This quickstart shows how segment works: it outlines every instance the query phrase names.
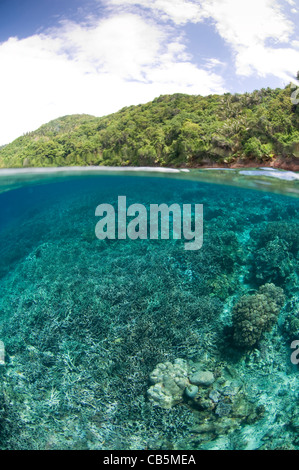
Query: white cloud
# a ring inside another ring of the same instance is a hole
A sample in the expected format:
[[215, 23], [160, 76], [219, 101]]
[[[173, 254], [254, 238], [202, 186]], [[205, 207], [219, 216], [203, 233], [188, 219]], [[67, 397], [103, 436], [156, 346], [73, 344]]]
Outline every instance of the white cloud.
[[193, 94], [197, 94], [198, 84], [200, 84], [201, 90], [201, 94], [206, 95], [212, 92], [212, 90], [217, 91], [223, 90], [220, 77], [215, 74], [198, 68], [193, 64], [189, 62], [182, 62], [178, 63], [170, 62], [169, 63], [165, 63], [158, 68], [149, 71], [148, 76], [153, 83], [158, 83], [164, 87], [166, 93], [174, 93], [180, 89], [184, 89], [186, 93]]
[[118, 77], [129, 79], [142, 80], [142, 76], [141, 72], [143, 67], [154, 63], [159, 55], [161, 45], [168, 39], [167, 35], [155, 25], [144, 21], [139, 16], [131, 14], [121, 14], [98, 22], [91, 27], [85, 27], [81, 25], [66, 22], [64, 30], [57, 30], [58, 37], [66, 44], [66, 50], [70, 47], [70, 55], [75, 57], [75, 60], [89, 69], [96, 70], [107, 73], [115, 73]]
[[171, 20], [177, 25], [183, 25], [189, 22], [197, 23], [203, 19], [203, 10], [199, 1], [185, 0], [104, 0], [106, 5], [111, 8], [118, 6], [122, 10], [128, 7], [134, 7], [138, 6], [146, 9], [150, 9], [154, 14], [162, 20], [167, 21]]
[[247, 76], [257, 72], [259, 76], [265, 76], [270, 73], [281, 79], [285, 84], [285, 85], [292, 81], [299, 63], [299, 52], [289, 48], [269, 48], [258, 45], [247, 48], [243, 51], [240, 51], [236, 59], [236, 63], [237, 73]]
[[220, 59], [214, 58], [206, 58], [205, 61], [205, 68], [209, 70], [213, 69], [220, 66], [223, 67], [227, 66], [226, 65], [224, 62], [219, 60]]
[[276, 0], [211, 0], [203, 3], [206, 14], [210, 16], [214, 19], [217, 31], [228, 43], [234, 47], [242, 46], [249, 47], [255, 44], [260, 44], [270, 38], [282, 42], [287, 42], [294, 28], [292, 22], [286, 18]]
[[[236, 73], [245, 76], [250, 76], [254, 74], [261, 77], [271, 74], [281, 79], [285, 83], [289, 82], [299, 62], [299, 54], [290, 44], [294, 29], [294, 25], [290, 19], [286, 17], [279, 3], [275, 0], [252, 0], [248, 1], [232, 0], [211, 0], [205, 3], [205, 11], [214, 19], [216, 29], [220, 35], [233, 49], [235, 56]], [[273, 46], [269, 47], [268, 42]]]
[[[117, 7], [124, 11], [128, 9], [132, 11], [137, 8], [141, 8], [145, 10], [149, 10], [160, 19], [167, 21], [171, 21], [177, 25], [183, 25], [187, 23], [198, 23], [208, 18], [212, 18], [219, 34], [232, 45], [240, 44], [248, 45], [253, 42], [264, 40], [268, 38], [275, 38], [280, 41], [288, 40], [289, 36], [293, 30], [293, 26], [292, 21], [287, 19], [278, 0], [99, 0], [112, 9]], [[296, 5], [295, 0], [279, 0], [285, 1], [292, 6]]]
[[1, 66], [0, 83], [0, 145], [7, 143], [25, 132], [35, 129], [47, 121], [66, 114], [86, 113], [100, 116], [114, 112], [125, 106], [148, 101], [161, 94], [180, 92], [194, 94], [221, 93], [225, 91], [222, 78], [218, 75], [207, 70], [202, 70], [192, 63], [184, 44], [182, 37], [173, 35], [173, 30], [166, 25], [162, 28], [148, 19], [135, 14], [125, 12], [85, 25], [66, 22], [59, 27], [44, 34], [38, 34], [24, 39], [12, 38], [0, 45], [0, 62]]
[[[296, 52], [292, 47], [291, 40], [295, 30], [294, 17], [288, 17], [284, 9], [287, 4], [293, 7], [297, 4], [294, 0], [153, 0], [109, 0], [109, 4], [130, 8], [140, 8], [149, 10], [160, 19], [170, 21], [178, 25], [183, 25], [187, 23], [199, 23], [206, 19], [212, 20], [216, 31], [232, 50], [234, 54], [236, 70], [236, 74], [249, 76], [254, 74], [260, 77], [270, 73], [283, 80], [290, 76], [299, 62]], [[295, 13], [294, 7], [290, 13]]]

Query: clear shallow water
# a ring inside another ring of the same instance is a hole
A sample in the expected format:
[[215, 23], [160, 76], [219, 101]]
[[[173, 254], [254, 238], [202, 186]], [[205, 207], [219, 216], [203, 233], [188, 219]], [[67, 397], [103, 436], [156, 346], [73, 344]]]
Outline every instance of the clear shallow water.
[[[0, 291], [0, 337], [6, 348], [5, 366], [0, 366], [0, 448], [16, 449], [270, 449], [279, 448], [298, 449], [298, 366], [291, 361], [291, 342], [299, 339], [298, 287], [299, 207], [297, 178], [282, 179], [266, 175], [216, 170], [155, 173], [143, 171], [120, 173], [112, 170], [97, 175], [83, 171], [51, 173], [9, 172], [0, 174]], [[95, 235], [95, 209], [99, 204], [110, 203], [116, 208], [119, 195], [127, 196], [127, 206], [137, 202], [148, 208], [150, 204], [203, 204], [203, 247], [197, 251], [184, 251], [184, 240], [98, 240]], [[253, 345], [248, 343], [247, 329], [241, 329], [234, 316], [234, 308], [243, 296], [255, 305], [247, 311], [256, 311], [251, 324], [256, 328], [256, 318], [275, 317], [270, 328], [259, 323], [261, 334]], [[213, 383], [200, 385], [195, 397], [188, 397], [184, 388], [177, 390], [171, 381], [177, 370], [177, 359], [187, 384], [198, 370], [213, 373]], [[157, 382], [175, 402], [167, 409], [163, 400], [153, 400], [151, 374], [160, 363], [166, 364], [164, 376]], [[283, 290], [284, 303], [274, 311], [271, 299], [258, 292], [269, 284]]]
[[278, 170], [272, 168], [234, 169], [219, 169], [215, 168], [205, 169], [186, 169], [135, 167], [62, 167], [60, 168], [40, 168], [18, 169], [8, 169], [0, 170], [0, 192], [27, 185], [46, 183], [60, 179], [65, 179], [84, 176], [109, 175], [136, 175], [146, 177], [156, 176], [155, 177], [183, 179], [221, 184], [267, 191], [298, 197], [299, 193], [299, 173], [297, 172]]

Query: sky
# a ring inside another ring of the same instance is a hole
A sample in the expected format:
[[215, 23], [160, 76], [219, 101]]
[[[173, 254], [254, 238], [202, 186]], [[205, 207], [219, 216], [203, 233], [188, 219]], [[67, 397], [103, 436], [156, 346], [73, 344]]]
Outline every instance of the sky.
[[57, 0], [0, 0], [0, 146], [5, 144], [53, 119], [69, 114], [87, 114], [101, 116], [116, 112], [123, 107], [147, 102], [163, 94], [182, 93], [201, 95], [250, 92], [263, 87], [282, 88], [291, 82], [296, 83], [295, 77], [299, 67], [299, 0]]

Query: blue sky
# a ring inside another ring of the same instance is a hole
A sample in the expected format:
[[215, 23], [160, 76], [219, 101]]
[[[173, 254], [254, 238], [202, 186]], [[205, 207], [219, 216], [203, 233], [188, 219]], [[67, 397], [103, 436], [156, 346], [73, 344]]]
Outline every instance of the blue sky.
[[240, 93], [264, 87], [283, 87], [293, 80], [299, 66], [299, 0], [73, 0], [0, 0], [0, 145], [6, 144], [24, 133], [35, 129], [52, 119], [68, 114], [86, 113], [99, 116], [115, 112], [125, 106], [147, 102], [162, 94], [181, 93], [206, 95], [213, 93]]

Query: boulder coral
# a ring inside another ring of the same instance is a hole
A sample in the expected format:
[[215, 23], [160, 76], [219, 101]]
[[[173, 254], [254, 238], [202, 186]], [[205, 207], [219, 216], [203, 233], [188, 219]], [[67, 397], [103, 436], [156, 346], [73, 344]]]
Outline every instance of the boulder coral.
[[173, 364], [171, 362], [159, 363], [150, 375], [150, 380], [153, 385], [148, 390], [148, 397], [153, 403], [165, 409], [168, 409], [182, 401], [185, 388], [189, 385], [188, 374], [188, 367], [187, 362], [181, 359], [176, 359]]
[[284, 294], [282, 289], [272, 284], [264, 284], [254, 295], [246, 295], [240, 298], [240, 299], [233, 309], [233, 324], [234, 328], [233, 339], [236, 346], [244, 348], [250, 348], [256, 345], [265, 331], [270, 331], [276, 322], [280, 311], [284, 303]]
[[208, 386], [212, 384], [215, 380], [214, 375], [212, 372], [208, 371], [199, 370], [190, 376], [190, 380], [191, 384], [199, 385], [204, 386]]
[[148, 389], [148, 395], [149, 399], [152, 403], [165, 409], [169, 409], [184, 400], [184, 396], [188, 399], [195, 399], [198, 394], [199, 390], [207, 388], [213, 384], [215, 380], [214, 374], [210, 371], [202, 369], [202, 365], [199, 363], [194, 367], [190, 367], [187, 361], [180, 359], [176, 359], [174, 363], [168, 362], [158, 364], [149, 376], [150, 380], [153, 385]]

